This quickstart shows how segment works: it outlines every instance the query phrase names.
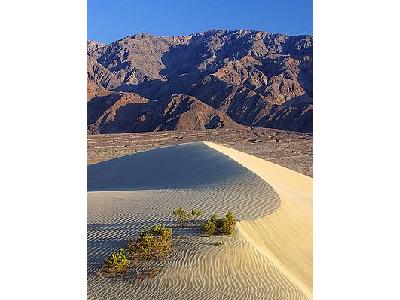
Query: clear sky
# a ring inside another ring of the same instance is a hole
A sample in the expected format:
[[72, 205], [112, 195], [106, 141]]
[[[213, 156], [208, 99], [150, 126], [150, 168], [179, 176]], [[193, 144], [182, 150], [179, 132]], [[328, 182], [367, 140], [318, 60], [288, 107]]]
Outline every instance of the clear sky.
[[108, 43], [124, 37], [138, 33], [148, 33], [156, 35], [184, 35], [214, 29], [249, 29], [294, 35], [307, 34], [312, 34], [312, 0], [88, 0], [88, 39]]

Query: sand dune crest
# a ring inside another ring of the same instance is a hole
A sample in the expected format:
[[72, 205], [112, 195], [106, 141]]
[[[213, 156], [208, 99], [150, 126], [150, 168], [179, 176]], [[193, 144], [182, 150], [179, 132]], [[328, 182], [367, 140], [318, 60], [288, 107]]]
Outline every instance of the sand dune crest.
[[280, 207], [270, 215], [253, 220], [245, 220], [238, 224], [240, 232], [246, 239], [256, 246], [258, 250], [268, 256], [283, 272], [291, 277], [294, 283], [300, 287], [307, 296], [311, 298], [312, 292], [312, 178], [256, 157], [227, 147], [209, 142], [204, 143], [210, 147], [228, 156], [253, 172], [270, 184], [278, 194], [281, 200]]

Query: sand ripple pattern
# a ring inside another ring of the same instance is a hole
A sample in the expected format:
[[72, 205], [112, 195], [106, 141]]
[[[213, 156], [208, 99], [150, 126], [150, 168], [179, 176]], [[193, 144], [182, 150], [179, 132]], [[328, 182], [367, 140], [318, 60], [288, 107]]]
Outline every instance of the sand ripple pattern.
[[184, 249], [179, 249], [174, 257], [169, 259], [165, 263], [167, 267], [155, 278], [136, 283], [127, 279], [108, 279], [93, 275], [88, 277], [89, 299], [307, 299], [298, 288], [294, 285], [270, 262], [252, 246], [236, 235], [235, 237], [226, 239], [224, 246], [216, 247], [210, 244], [215, 240], [220, 240], [219, 237], [208, 238], [190, 237], [184, 237]]
[[[198, 232], [191, 228], [178, 228], [169, 215], [175, 207], [181, 206], [187, 208], [197, 207], [203, 209], [207, 215], [213, 212], [223, 214], [230, 208], [240, 220], [251, 220], [270, 214], [279, 207], [279, 196], [265, 181], [224, 155], [200, 143], [196, 143], [166, 148], [167, 154], [159, 149], [141, 154], [141, 158], [145, 157], [146, 165], [132, 165], [126, 157], [116, 163], [116, 168], [133, 168], [136, 174], [129, 180], [122, 179], [110, 183], [101, 176], [107, 177], [109, 172], [115, 172], [112, 162], [88, 170], [89, 181], [88, 188], [94, 190], [102, 187], [106, 192], [88, 192], [88, 299], [307, 299], [302, 292], [294, 285], [263, 255], [237, 233], [232, 238], [220, 237], [199, 237]], [[107, 255], [113, 250], [125, 246], [125, 240], [135, 236], [144, 227], [149, 227], [158, 222], [164, 222], [174, 227], [175, 254], [164, 261], [162, 271], [155, 278], [147, 280], [139, 284], [129, 280], [103, 278], [96, 273]], [[162, 178], [153, 178], [150, 173], [163, 175], [167, 174], [176, 182], [172, 188], [165, 188]], [[189, 175], [197, 177], [188, 179], [184, 175], [185, 166], [180, 165], [176, 157], [185, 159], [187, 164], [192, 168]], [[225, 239], [224, 245], [218, 247], [211, 245], [212, 241]], [[158, 171], [159, 163], [166, 159], [170, 160], [162, 165], [163, 171]], [[140, 175], [148, 180], [134, 181]], [[201, 169], [200, 175], [192, 170]], [[129, 177], [129, 172], [124, 169], [124, 174]], [[137, 162], [134, 154], [129, 157]]]

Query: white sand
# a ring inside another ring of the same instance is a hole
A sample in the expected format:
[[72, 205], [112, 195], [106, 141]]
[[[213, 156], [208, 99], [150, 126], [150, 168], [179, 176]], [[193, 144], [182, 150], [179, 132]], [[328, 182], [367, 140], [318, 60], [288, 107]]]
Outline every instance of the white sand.
[[[312, 290], [311, 201], [307, 193], [313, 182], [309, 178], [267, 162], [270, 166], [257, 169], [260, 163], [258, 159], [228, 148], [213, 144], [194, 143], [149, 151], [124, 157], [88, 167], [88, 190], [108, 192], [88, 192], [88, 299], [287, 299], [310, 299]], [[177, 206], [188, 208], [196, 207], [204, 209], [207, 215], [214, 211], [221, 214], [231, 208], [241, 221], [238, 225], [239, 231], [232, 237], [201, 237], [195, 232], [184, 229], [174, 228], [174, 236], [180, 236], [175, 242], [176, 254], [164, 261], [161, 272], [153, 279], [146, 280], [140, 284], [119, 280], [102, 278], [95, 273], [108, 253], [124, 245], [124, 240], [137, 234], [143, 226], [147, 227], [159, 221], [174, 225], [169, 213]], [[264, 180], [270, 179], [261, 174], [264, 169], [273, 179], [269, 186]], [[210, 242], [224, 239], [224, 246], [214, 247]], [[296, 176], [304, 177], [304, 183], [291, 185], [290, 181], [298, 181]], [[285, 172], [292, 174], [287, 180]], [[298, 244], [299, 248], [294, 249], [293, 244]], [[253, 158], [257, 162], [252, 166]]]

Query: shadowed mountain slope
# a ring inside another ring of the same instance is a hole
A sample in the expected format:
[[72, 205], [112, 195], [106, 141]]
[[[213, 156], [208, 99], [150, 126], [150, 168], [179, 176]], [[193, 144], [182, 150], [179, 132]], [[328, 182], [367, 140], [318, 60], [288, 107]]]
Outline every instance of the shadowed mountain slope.
[[[105, 46], [94, 41], [88, 42], [88, 131], [93, 133], [137, 132], [171, 130], [197, 130], [211, 128], [246, 126], [267, 127], [306, 132], [312, 132], [313, 91], [312, 84], [312, 58], [313, 40], [312, 36], [292, 36], [247, 30], [226, 31], [222, 30], [213, 30], [202, 33], [176, 37], [160, 37], [144, 34], [129, 36]], [[131, 99], [146, 99], [146, 102], [120, 100], [129, 94]]]

